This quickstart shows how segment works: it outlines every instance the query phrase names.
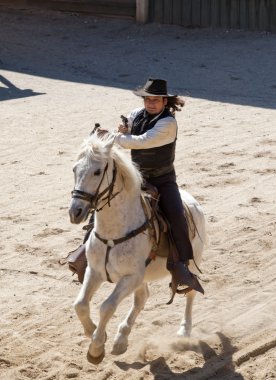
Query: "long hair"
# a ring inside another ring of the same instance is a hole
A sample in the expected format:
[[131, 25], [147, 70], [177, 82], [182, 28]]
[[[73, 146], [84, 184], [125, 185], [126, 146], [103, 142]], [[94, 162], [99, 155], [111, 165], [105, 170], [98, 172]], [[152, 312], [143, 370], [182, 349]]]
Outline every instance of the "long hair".
[[184, 99], [178, 96], [172, 96], [167, 98], [167, 103], [166, 107], [175, 117], [175, 112], [177, 111], [181, 111], [185, 104], [185, 103]]

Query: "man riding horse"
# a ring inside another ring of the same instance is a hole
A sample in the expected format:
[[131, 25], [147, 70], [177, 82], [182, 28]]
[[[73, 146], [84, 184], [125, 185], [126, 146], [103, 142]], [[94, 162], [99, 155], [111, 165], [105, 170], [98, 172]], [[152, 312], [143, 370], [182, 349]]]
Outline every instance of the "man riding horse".
[[[178, 288], [178, 292], [188, 287], [204, 294], [204, 291], [198, 280], [197, 276], [190, 272], [188, 268], [189, 260], [193, 260], [193, 251], [188, 232], [188, 226], [181, 198], [176, 180], [176, 175], [174, 165], [176, 140], [177, 138], [177, 123], [175, 117], [175, 111], [180, 111], [184, 105], [184, 101], [179, 96], [168, 94], [167, 89], [167, 82], [162, 79], [152, 79], [150, 78], [143, 87], [135, 90], [134, 94], [143, 98], [144, 107], [133, 110], [128, 117], [124, 124], [119, 125], [118, 132], [115, 137], [115, 143], [126, 149], [130, 149], [133, 162], [137, 164], [142, 174], [145, 181], [156, 187], [159, 193], [159, 206], [164, 213], [169, 223], [172, 237], [176, 247], [178, 255], [178, 260], [168, 260], [167, 268], [172, 274], [172, 278]], [[99, 135], [107, 133], [106, 130], [99, 128], [97, 132]]]

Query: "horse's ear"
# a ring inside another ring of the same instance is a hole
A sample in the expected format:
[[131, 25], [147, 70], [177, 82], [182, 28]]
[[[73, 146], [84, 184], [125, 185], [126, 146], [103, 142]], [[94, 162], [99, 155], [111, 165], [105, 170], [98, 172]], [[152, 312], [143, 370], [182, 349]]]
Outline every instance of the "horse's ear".
[[94, 134], [97, 130], [99, 127], [100, 129], [100, 124], [99, 123], [95, 123], [95, 125], [93, 129], [90, 133], [90, 136]]

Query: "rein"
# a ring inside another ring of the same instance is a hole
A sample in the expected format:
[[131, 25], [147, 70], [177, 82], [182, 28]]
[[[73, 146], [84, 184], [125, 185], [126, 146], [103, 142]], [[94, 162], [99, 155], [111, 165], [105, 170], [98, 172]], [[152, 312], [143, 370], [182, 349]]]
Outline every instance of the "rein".
[[147, 219], [141, 226], [136, 229], [131, 231], [125, 236], [117, 239], [111, 240], [105, 239], [100, 236], [96, 231], [93, 231], [97, 239], [98, 239], [102, 242], [107, 246], [106, 249], [105, 266], [105, 270], [107, 278], [108, 281], [112, 283], [112, 281], [106, 267], [109, 259], [109, 255], [110, 251], [114, 246], [132, 238], [136, 236], [141, 233], [147, 229], [150, 223], [150, 219]]
[[[114, 193], [113, 195], [113, 190], [116, 179], [117, 173], [117, 168], [114, 160], [114, 164], [112, 180], [110, 184], [101, 192], [99, 192], [101, 186], [105, 176], [107, 174], [108, 164], [109, 163], [106, 164], [103, 175], [100, 182], [94, 195], [91, 194], [80, 190], [75, 189], [71, 192], [72, 198], [76, 198], [89, 202], [90, 206], [91, 209], [95, 209], [97, 211], [101, 211], [107, 203], [110, 207], [110, 202], [115, 196], [119, 194], [119, 192]], [[97, 206], [100, 200], [106, 200], [107, 198], [107, 201], [101, 208], [97, 209]], [[103, 198], [102, 197], [107, 193], [107, 197]]]

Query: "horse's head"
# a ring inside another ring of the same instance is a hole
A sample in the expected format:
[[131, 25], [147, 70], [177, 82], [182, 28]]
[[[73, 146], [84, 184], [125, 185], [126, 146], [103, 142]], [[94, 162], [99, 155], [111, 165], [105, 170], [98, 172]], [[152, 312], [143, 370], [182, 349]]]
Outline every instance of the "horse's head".
[[113, 139], [102, 140], [95, 135], [91, 135], [83, 144], [78, 159], [73, 168], [75, 185], [72, 194], [72, 198], [69, 210], [70, 219], [72, 223], [78, 224], [86, 220], [90, 210], [98, 207], [99, 202], [105, 199], [108, 199], [112, 193], [116, 176], [115, 165], [111, 156], [111, 151], [113, 143]]

